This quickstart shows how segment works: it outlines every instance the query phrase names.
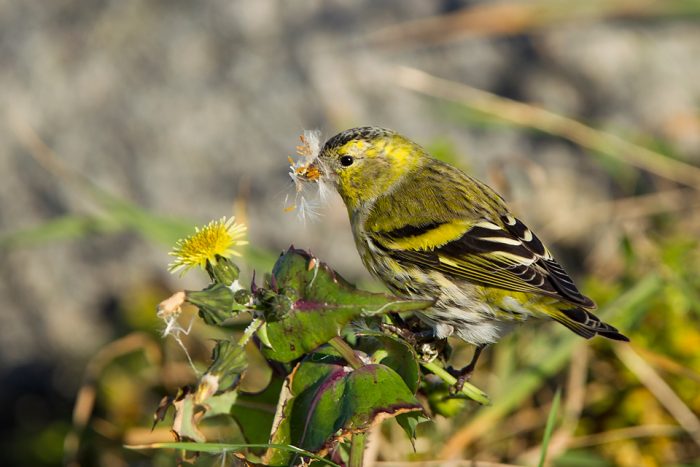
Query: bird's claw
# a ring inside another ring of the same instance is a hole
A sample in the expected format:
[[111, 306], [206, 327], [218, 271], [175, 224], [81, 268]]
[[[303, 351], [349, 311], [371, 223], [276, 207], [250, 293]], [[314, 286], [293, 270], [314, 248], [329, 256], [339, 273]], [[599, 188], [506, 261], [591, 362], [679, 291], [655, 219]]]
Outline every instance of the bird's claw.
[[450, 366], [451, 367], [446, 368], [446, 371], [457, 379], [454, 385], [452, 385], [449, 392], [453, 395], [457, 394], [461, 392], [464, 384], [470, 380], [473, 373], [473, 369], [468, 366], [460, 370], [458, 370]]
[[381, 323], [380, 327], [383, 331], [392, 333], [398, 336], [408, 343], [416, 352], [421, 360], [425, 362], [431, 362], [441, 355], [444, 346], [444, 342], [436, 342], [431, 331], [422, 331], [416, 332], [406, 328], [387, 323]]

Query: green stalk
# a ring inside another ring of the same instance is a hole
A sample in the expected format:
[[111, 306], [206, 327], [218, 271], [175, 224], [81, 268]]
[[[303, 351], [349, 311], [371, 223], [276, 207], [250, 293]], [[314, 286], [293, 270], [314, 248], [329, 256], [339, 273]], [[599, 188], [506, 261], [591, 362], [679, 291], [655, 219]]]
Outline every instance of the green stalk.
[[245, 347], [251, 338], [260, 327], [265, 324], [263, 320], [258, 318], [254, 318], [246, 328], [238, 344], [241, 347]]
[[353, 433], [351, 442], [350, 455], [348, 465], [348, 467], [362, 467], [363, 463], [364, 454], [367, 435], [366, 432]]
[[[439, 365], [434, 362], [425, 363], [421, 362], [421, 366], [437, 376], [450, 386], [456, 385], [457, 379]], [[488, 405], [490, 401], [487, 395], [477, 387], [467, 382], [465, 382], [462, 388], [461, 392], [468, 397], [477, 402], [483, 405]]]
[[547, 421], [544, 434], [540, 453], [540, 457], [538, 467], [544, 467], [547, 455], [549, 443], [556, 423], [561, 397], [561, 390], [559, 387], [555, 394]]
[[353, 369], [357, 369], [363, 366], [364, 364], [356, 354], [352, 348], [340, 337], [336, 336], [329, 341], [329, 343], [347, 362]]

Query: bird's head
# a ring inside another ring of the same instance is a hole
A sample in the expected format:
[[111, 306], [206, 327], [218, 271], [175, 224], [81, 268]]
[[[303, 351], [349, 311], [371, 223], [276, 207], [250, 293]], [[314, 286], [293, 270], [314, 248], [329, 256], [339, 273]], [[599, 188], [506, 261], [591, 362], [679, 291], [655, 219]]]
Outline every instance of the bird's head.
[[334, 185], [350, 210], [355, 210], [390, 190], [409, 173], [423, 163], [425, 152], [421, 147], [394, 131], [375, 127], [360, 127], [343, 131], [327, 140], [321, 150], [318, 157], [307, 170], [310, 180], [319, 178]]

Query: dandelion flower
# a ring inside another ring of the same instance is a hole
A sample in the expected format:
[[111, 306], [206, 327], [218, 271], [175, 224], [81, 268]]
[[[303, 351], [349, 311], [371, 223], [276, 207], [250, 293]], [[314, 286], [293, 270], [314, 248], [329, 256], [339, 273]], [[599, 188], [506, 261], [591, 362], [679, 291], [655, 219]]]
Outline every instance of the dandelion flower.
[[183, 274], [193, 268], [198, 267], [205, 269], [208, 261], [211, 265], [217, 265], [217, 257], [241, 256], [234, 248], [249, 243], [243, 240], [246, 230], [246, 225], [234, 223], [234, 216], [229, 219], [223, 216], [220, 220], [212, 221], [201, 229], [196, 226], [195, 233], [187, 238], [179, 240], [169, 255], [176, 258], [168, 267], [169, 271], [173, 273], [179, 271]]

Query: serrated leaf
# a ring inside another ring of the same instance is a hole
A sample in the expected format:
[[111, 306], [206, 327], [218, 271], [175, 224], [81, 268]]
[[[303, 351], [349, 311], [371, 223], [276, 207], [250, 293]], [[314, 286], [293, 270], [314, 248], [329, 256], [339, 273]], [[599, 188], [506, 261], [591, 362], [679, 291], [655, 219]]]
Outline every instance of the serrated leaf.
[[[373, 361], [390, 367], [400, 375], [411, 392], [415, 394], [420, 384], [420, 366], [415, 351], [412, 346], [402, 339], [376, 331], [363, 331], [357, 347], [370, 355]], [[396, 420], [407, 435], [412, 444], [416, 436], [416, 429], [418, 424], [430, 420], [421, 412], [410, 412], [397, 415]]]
[[[285, 445], [289, 445], [291, 441], [290, 423], [289, 423], [291, 411], [293, 406], [292, 402], [293, 396], [290, 388], [291, 384], [289, 376], [284, 382], [280, 393], [273, 421], [269, 442], [272, 444]], [[288, 464], [291, 456], [288, 452], [272, 449], [268, 449], [263, 458], [264, 463], [268, 465], [283, 465]]]
[[212, 385], [212, 393], [219, 393], [234, 390], [238, 385], [248, 365], [244, 348], [236, 342], [229, 340], [218, 340], [212, 352], [212, 362], [199, 383], [199, 391], [203, 386]]
[[206, 441], [204, 434], [200, 431], [198, 425], [203, 413], [194, 401], [194, 395], [190, 393], [180, 399], [173, 401], [172, 405], [175, 409], [175, 415], [172, 426], [172, 431], [177, 434], [178, 440], [192, 440], [198, 442], [202, 442]]
[[363, 351], [371, 356], [373, 362], [382, 364], [389, 367], [398, 373], [402, 378], [411, 392], [415, 394], [418, 389], [420, 381], [420, 366], [415, 352], [412, 346], [402, 339], [375, 331], [363, 331], [360, 335], [360, 339], [358, 345], [358, 349]]
[[419, 424], [430, 420], [430, 418], [426, 416], [421, 412], [409, 412], [407, 413], [403, 413], [396, 416], [396, 420], [399, 425], [404, 431], [408, 437], [415, 451], [415, 446], [414, 442], [416, 437], [416, 431]]
[[200, 430], [199, 425], [202, 420], [222, 414], [229, 414], [232, 406], [236, 402], [237, 394], [234, 390], [209, 397], [203, 401], [197, 402], [197, 393], [190, 393], [179, 399], [172, 402], [172, 405], [175, 409], [175, 415], [172, 426], [172, 429], [181, 440], [193, 440], [197, 442], [205, 442], [206, 438]]
[[[332, 350], [323, 348], [297, 365], [294, 371], [288, 378], [289, 397], [278, 408], [280, 421], [270, 442], [291, 444], [314, 453], [323, 453], [334, 443], [356, 432], [366, 431], [374, 424], [384, 419], [410, 412], [422, 412], [422, 408], [412, 392], [398, 373], [383, 364], [369, 364], [353, 370]], [[268, 455], [265, 460], [279, 463], [290, 462], [289, 454], [275, 452]]]
[[359, 290], [346, 281], [329, 267], [304, 251], [291, 248], [280, 257], [273, 269], [274, 282], [280, 289], [293, 290], [297, 293], [291, 311], [280, 320], [267, 323], [267, 341], [271, 343], [272, 348], [263, 348], [262, 351], [266, 358], [282, 362], [289, 362], [317, 348], [339, 334], [345, 325], [358, 317], [394, 312], [417, 311], [432, 305], [433, 301], [423, 300], [412, 300], [379, 293], [372, 293]]
[[347, 388], [343, 398], [347, 404], [346, 413], [350, 416], [344, 427], [349, 430], [356, 431], [364, 431], [370, 428], [377, 421], [403, 413], [417, 411], [423, 411], [421, 405], [399, 375], [393, 369], [381, 364], [371, 364], [362, 367], [354, 371], [347, 376]]
[[[269, 442], [276, 444], [293, 444], [291, 422], [294, 405], [294, 396], [302, 393], [321, 381], [333, 370], [344, 365], [344, 361], [336, 351], [329, 347], [324, 347], [307, 356], [305, 360], [308, 364], [304, 365], [298, 364], [290, 376], [286, 379], [278, 402], [274, 425]], [[272, 465], [284, 465], [288, 463], [291, 457], [291, 453], [277, 450], [269, 450], [264, 457], [265, 463]]]
[[313, 452], [319, 452], [330, 438], [342, 428], [344, 395], [347, 382], [346, 376], [350, 370], [340, 366], [336, 366], [305, 391], [297, 394], [294, 399], [294, 406], [291, 413], [291, 424], [292, 444], [300, 446]]

